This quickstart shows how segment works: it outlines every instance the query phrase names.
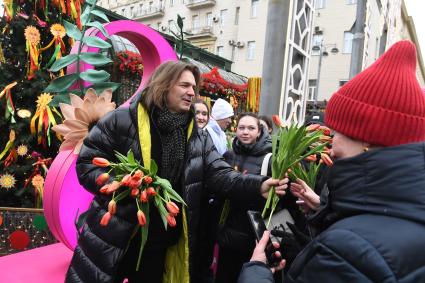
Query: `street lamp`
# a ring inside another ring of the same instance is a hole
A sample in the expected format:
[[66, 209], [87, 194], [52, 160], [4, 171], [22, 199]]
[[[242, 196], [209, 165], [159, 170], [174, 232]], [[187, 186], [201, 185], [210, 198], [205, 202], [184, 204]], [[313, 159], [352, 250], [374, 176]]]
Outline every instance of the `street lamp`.
[[332, 49], [329, 51], [334, 54], [335, 54], [339, 52], [339, 50], [336, 46], [336, 44], [323, 44], [323, 40], [320, 40], [320, 45], [316, 45], [312, 47], [313, 52], [314, 51], [319, 51], [319, 58], [318, 69], [316, 86], [316, 90], [314, 94], [314, 106], [316, 106], [319, 92], [320, 79], [322, 63], [322, 57], [324, 56], [328, 56], [329, 54], [327, 51], [327, 47], [331, 47], [332, 45]]

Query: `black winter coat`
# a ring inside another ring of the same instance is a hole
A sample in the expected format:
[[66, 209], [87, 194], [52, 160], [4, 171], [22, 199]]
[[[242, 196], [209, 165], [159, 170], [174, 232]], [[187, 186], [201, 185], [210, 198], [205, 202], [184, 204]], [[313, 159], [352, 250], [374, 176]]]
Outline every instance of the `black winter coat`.
[[[425, 143], [416, 143], [370, 151], [354, 157], [336, 161], [331, 169], [328, 182], [329, 193], [326, 205], [318, 215], [325, 226], [329, 226], [304, 249], [294, 262], [284, 282], [369, 282], [392, 283], [399, 282], [408, 283], [425, 282], [425, 254], [423, 250], [425, 243], [425, 167]], [[240, 283], [259, 282], [273, 282], [269, 280], [260, 280], [254, 276], [248, 278], [246, 272], [252, 267], [247, 267], [240, 278]]]
[[[129, 108], [120, 108], [106, 115], [90, 132], [84, 143], [77, 161], [77, 173], [81, 184], [89, 191], [94, 194], [94, 199], [90, 207], [85, 226], [79, 238], [65, 282], [112, 282], [117, 270], [118, 264], [124, 255], [132, 234], [137, 225], [136, 213], [137, 209], [134, 200], [120, 202], [117, 212], [106, 227], [99, 226], [100, 220], [107, 210], [107, 206], [111, 197], [99, 194], [100, 187], [94, 183], [98, 175], [105, 172], [104, 168], [95, 167], [91, 162], [94, 157], [102, 157], [114, 161], [114, 150], [126, 155], [130, 148], [134, 153], [136, 159], [142, 160], [138, 131], [137, 110], [137, 97], [131, 104]], [[223, 159], [216, 150], [211, 139], [207, 133], [195, 127], [187, 143], [184, 165], [184, 171], [181, 178], [181, 194], [187, 205], [187, 215], [189, 246], [189, 261], [191, 282], [198, 282], [199, 261], [198, 250], [199, 241], [197, 237], [203, 217], [200, 211], [202, 198], [209, 194], [204, 185], [208, 184], [208, 188], [214, 189], [214, 193], [232, 199], [238, 199], [242, 201], [260, 196], [259, 189], [265, 178], [260, 176], [244, 175], [234, 171]], [[150, 238], [155, 237], [149, 233]]]
[[[218, 236], [218, 241], [221, 247], [225, 247], [245, 253], [250, 254], [255, 244], [255, 238], [246, 213], [249, 210], [261, 211], [265, 204], [265, 199], [261, 197], [251, 199], [249, 202], [229, 201], [229, 212], [225, 224], [220, 230]], [[260, 175], [263, 161], [266, 154], [271, 152], [272, 148], [271, 137], [263, 131], [255, 144], [251, 145], [245, 145], [239, 142], [236, 137], [233, 141], [232, 150], [227, 151], [223, 156], [226, 161], [234, 168], [237, 167], [237, 170], [244, 173]]]

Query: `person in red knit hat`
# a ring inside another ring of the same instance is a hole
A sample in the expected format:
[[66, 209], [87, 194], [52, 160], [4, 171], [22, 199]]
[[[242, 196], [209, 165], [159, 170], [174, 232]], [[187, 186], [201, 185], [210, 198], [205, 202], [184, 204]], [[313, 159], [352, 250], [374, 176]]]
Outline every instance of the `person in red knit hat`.
[[[319, 199], [303, 181], [299, 180], [291, 185], [291, 191], [317, 212], [310, 219], [322, 232], [306, 246], [293, 263], [284, 282], [392, 282], [425, 282], [425, 254], [423, 250], [425, 243], [425, 228], [425, 97], [416, 77], [416, 47], [409, 41], [401, 41], [396, 43], [373, 64], [355, 77], [337, 91], [330, 100], [325, 113], [325, 124], [334, 131], [331, 154], [336, 160], [330, 170], [327, 186]], [[238, 283], [261, 282], [273, 282], [270, 269], [264, 264], [262, 250], [257, 247], [250, 262], [245, 264]]]

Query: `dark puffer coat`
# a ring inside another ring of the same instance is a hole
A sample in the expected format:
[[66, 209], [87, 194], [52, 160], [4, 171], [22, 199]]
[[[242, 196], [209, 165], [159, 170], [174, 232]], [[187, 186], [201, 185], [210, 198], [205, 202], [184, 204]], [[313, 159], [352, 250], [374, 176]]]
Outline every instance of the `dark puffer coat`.
[[[85, 140], [77, 162], [77, 171], [80, 183], [95, 196], [88, 213], [86, 224], [79, 238], [65, 282], [112, 282], [116, 273], [118, 265], [124, 254], [133, 232], [137, 225], [136, 213], [137, 209], [134, 201], [120, 202], [116, 215], [111, 220], [107, 227], [100, 226], [100, 221], [107, 208], [110, 197], [99, 194], [100, 187], [95, 183], [97, 176], [106, 170], [93, 166], [91, 162], [93, 157], [103, 157], [113, 161], [115, 150], [125, 155], [131, 148], [137, 160], [142, 160], [140, 145], [138, 134], [137, 107], [137, 98], [131, 104], [129, 108], [120, 108], [107, 115], [91, 130], [89, 135]], [[260, 187], [265, 178], [251, 175], [247, 176], [234, 171], [217, 152], [209, 135], [195, 127], [188, 141], [186, 150], [183, 175], [181, 179], [182, 196], [187, 204], [187, 215], [189, 246], [189, 261], [191, 282], [198, 282], [197, 265], [199, 261], [198, 251], [200, 222], [203, 218], [200, 211], [201, 199], [210, 192], [205, 190], [205, 184], [214, 189], [214, 193], [231, 199], [236, 198], [242, 200], [259, 197]]]
[[[250, 210], [260, 211], [264, 206], [265, 202], [265, 198], [255, 198], [246, 203], [238, 201], [230, 201], [229, 211], [226, 222], [219, 232], [218, 237], [218, 241], [221, 247], [225, 247], [245, 253], [249, 254], [255, 244], [255, 237], [251, 230], [250, 224], [246, 212]], [[236, 137], [233, 141], [232, 150], [227, 151], [223, 156], [228, 163], [234, 168], [245, 174], [255, 174], [260, 175], [263, 161], [266, 154], [271, 152], [272, 146], [270, 135], [262, 130], [261, 134], [257, 142], [251, 145], [245, 145], [239, 142]]]
[[[425, 143], [416, 143], [370, 151], [354, 157], [336, 161], [330, 172], [328, 183], [329, 193], [328, 200], [322, 211], [318, 214], [325, 226], [329, 226], [304, 249], [294, 262], [284, 282], [369, 282], [392, 283], [400, 282], [407, 283], [425, 282], [425, 254], [423, 250], [425, 243], [425, 202]], [[273, 282], [270, 280], [262, 280], [254, 275], [254, 271], [263, 277], [268, 272], [265, 268], [254, 263], [245, 267], [238, 282], [243, 283], [255, 282], [260, 283]]]

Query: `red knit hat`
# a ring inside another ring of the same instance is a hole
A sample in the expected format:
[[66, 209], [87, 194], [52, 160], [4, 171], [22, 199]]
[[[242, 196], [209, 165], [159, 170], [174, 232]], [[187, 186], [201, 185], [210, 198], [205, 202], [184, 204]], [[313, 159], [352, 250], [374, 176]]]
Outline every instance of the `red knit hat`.
[[416, 78], [416, 47], [409, 41], [401, 41], [396, 43], [373, 64], [349, 81], [332, 96], [326, 109], [325, 118], [326, 125], [336, 131], [354, 139], [366, 142], [374, 145], [391, 146], [414, 142], [425, 141], [425, 96]]

